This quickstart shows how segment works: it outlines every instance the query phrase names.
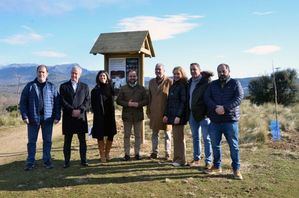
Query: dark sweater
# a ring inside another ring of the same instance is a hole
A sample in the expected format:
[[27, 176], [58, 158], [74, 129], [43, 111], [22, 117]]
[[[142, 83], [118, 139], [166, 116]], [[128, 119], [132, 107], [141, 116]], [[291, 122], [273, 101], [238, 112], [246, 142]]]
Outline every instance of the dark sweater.
[[[207, 89], [204, 96], [204, 100], [206, 104], [208, 107], [208, 116], [211, 120], [213, 122], [217, 123], [230, 122], [234, 122], [239, 120], [240, 116], [240, 109], [239, 107], [243, 98], [244, 95], [242, 87], [239, 81], [230, 78], [226, 82], [222, 88], [219, 80], [216, 80], [211, 83]], [[225, 110], [225, 114], [223, 115], [218, 115], [215, 111], [217, 105], [221, 105], [223, 106]]]

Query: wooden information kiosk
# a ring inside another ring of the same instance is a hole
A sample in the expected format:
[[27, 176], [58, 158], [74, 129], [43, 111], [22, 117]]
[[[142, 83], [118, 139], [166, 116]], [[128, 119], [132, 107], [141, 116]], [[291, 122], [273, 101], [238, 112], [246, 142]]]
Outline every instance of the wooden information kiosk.
[[[138, 82], [140, 85], [144, 85], [144, 57], [155, 57], [155, 55], [150, 36], [149, 31], [133, 31], [129, 32], [122, 32], [104, 33], [100, 34], [97, 40], [91, 49], [90, 53], [94, 55], [100, 54], [104, 55], [104, 68], [109, 74], [111, 78], [114, 83], [114, 87], [117, 92], [122, 85], [126, 84], [127, 80], [127, 75], [128, 71], [132, 69], [137, 71], [138, 77]], [[144, 126], [142, 132], [142, 144], [144, 141]]]

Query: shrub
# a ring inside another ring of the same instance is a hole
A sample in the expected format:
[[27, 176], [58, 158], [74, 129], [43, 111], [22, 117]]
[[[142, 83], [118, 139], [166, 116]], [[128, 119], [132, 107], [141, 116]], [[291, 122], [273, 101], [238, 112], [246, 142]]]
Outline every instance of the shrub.
[[296, 102], [298, 100], [297, 97], [298, 88], [296, 84], [297, 77], [297, 73], [295, 69], [286, 69], [288, 70], [278, 71], [270, 76], [262, 76], [251, 81], [248, 86], [250, 97], [250, 101], [255, 104], [260, 105], [266, 103], [275, 101], [274, 88], [274, 78], [275, 78], [277, 94], [277, 100], [278, 104], [289, 105]]

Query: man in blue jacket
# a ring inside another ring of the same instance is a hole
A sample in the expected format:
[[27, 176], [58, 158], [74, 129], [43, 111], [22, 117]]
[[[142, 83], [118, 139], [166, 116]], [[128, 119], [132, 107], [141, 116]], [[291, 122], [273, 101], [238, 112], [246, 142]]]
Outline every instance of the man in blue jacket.
[[20, 100], [20, 110], [23, 121], [27, 124], [28, 136], [28, 140], [27, 149], [28, 155], [26, 165], [24, 169], [25, 171], [32, 170], [35, 166], [36, 143], [38, 136], [39, 129], [41, 128], [42, 132], [43, 144], [43, 156], [44, 166], [48, 169], [54, 168], [53, 167], [51, 160], [52, 133], [53, 125], [53, 121], [56, 125], [59, 122], [61, 114], [60, 105], [60, 101], [58, 93], [56, 87], [52, 83], [47, 80], [48, 74], [48, 68], [44, 65], [39, 65], [37, 68], [37, 78], [26, 85], [22, 92]]
[[240, 117], [240, 105], [243, 98], [243, 90], [240, 82], [234, 79], [230, 78], [230, 67], [226, 64], [221, 64], [217, 67], [217, 71], [219, 79], [212, 82], [205, 92], [204, 100], [208, 107], [208, 116], [211, 121], [209, 128], [209, 132], [211, 137], [212, 143], [214, 162], [212, 169], [207, 169], [205, 172], [209, 174], [222, 173], [221, 164], [221, 142], [222, 134], [224, 134], [230, 148], [230, 153], [232, 161], [231, 167], [232, 166], [234, 178], [237, 179], [242, 180], [243, 178], [240, 171], [240, 159], [238, 141], [238, 121]]

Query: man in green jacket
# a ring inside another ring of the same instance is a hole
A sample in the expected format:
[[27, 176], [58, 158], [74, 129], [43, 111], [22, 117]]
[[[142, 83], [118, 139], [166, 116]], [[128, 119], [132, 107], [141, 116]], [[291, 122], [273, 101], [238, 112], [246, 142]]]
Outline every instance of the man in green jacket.
[[130, 139], [132, 127], [134, 127], [135, 144], [134, 148], [135, 154], [135, 160], [141, 160], [140, 154], [141, 136], [142, 122], [144, 119], [143, 106], [146, 106], [148, 103], [148, 97], [145, 88], [137, 83], [137, 75], [136, 71], [132, 70], [128, 74], [128, 80], [127, 85], [121, 87], [116, 102], [123, 107], [122, 114], [122, 118], [124, 126], [124, 149], [125, 153], [124, 160], [126, 161], [130, 160]]

